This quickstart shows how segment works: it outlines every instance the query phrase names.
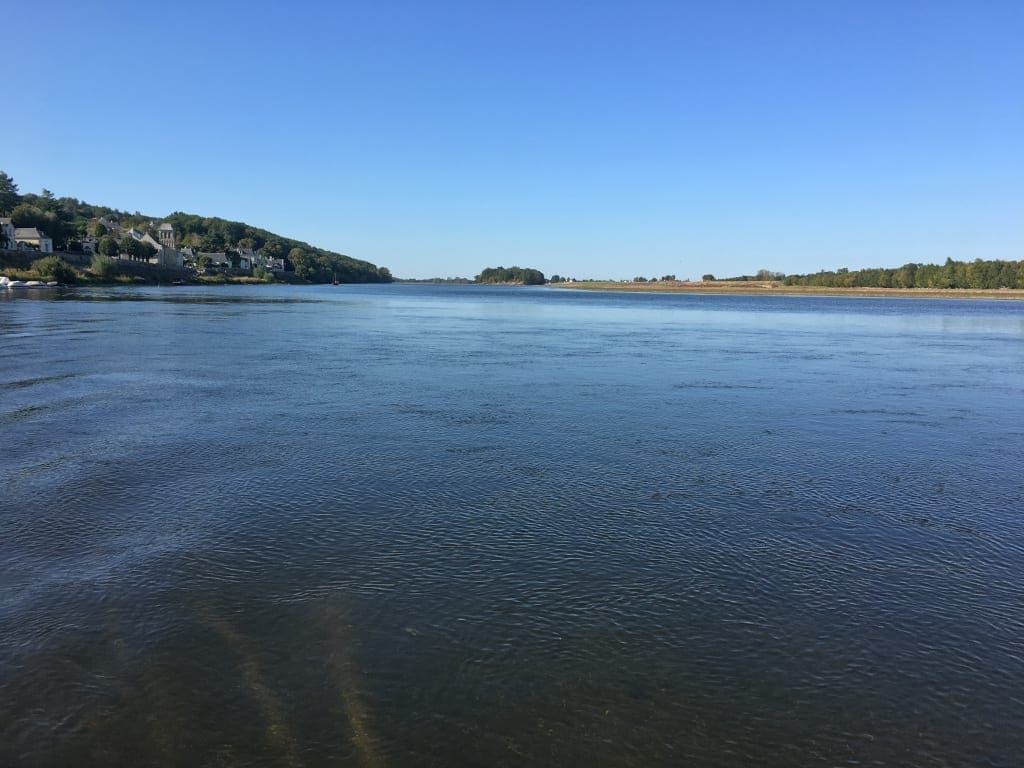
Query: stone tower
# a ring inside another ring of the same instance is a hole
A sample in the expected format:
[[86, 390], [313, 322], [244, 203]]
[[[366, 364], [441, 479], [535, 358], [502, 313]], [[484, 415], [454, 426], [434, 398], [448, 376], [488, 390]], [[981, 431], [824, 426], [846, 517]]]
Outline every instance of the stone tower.
[[175, 247], [175, 238], [173, 226], [165, 221], [157, 228], [158, 239], [161, 245], [165, 246], [173, 250]]

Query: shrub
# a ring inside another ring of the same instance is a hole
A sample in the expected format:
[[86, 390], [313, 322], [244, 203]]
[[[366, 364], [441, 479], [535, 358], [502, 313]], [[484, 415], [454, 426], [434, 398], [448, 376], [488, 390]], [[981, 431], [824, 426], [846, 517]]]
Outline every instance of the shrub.
[[260, 266], [258, 266], [253, 269], [253, 277], [263, 282], [275, 282], [275, 277], [272, 271], [268, 270]]
[[32, 269], [42, 277], [48, 280], [56, 281], [60, 283], [73, 283], [77, 279], [77, 275], [74, 269], [57, 256], [52, 255], [37, 260], [32, 263]]
[[104, 279], [110, 279], [117, 271], [116, 262], [109, 256], [101, 254], [95, 254], [92, 258], [90, 266], [90, 271], [95, 275]]

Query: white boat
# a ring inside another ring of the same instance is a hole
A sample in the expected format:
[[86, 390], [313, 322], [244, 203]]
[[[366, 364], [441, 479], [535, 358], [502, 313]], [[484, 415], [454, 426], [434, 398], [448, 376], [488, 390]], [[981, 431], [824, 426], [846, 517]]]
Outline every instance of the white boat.
[[28, 287], [26, 282], [18, 280], [9, 280], [6, 284], [6, 288], [21, 288]]

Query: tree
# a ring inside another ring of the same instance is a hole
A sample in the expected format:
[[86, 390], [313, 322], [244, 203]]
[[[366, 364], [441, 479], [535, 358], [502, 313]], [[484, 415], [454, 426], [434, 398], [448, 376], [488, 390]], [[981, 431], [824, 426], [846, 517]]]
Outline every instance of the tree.
[[40, 197], [41, 199], [40, 207], [48, 211], [56, 212], [58, 207], [57, 204], [56, 199], [53, 192], [43, 187]]
[[287, 259], [298, 278], [307, 279], [314, 277], [315, 268], [310, 262], [308, 255], [304, 250], [298, 247], [294, 247], [288, 252]]
[[113, 238], [109, 236], [102, 236], [97, 245], [97, 250], [99, 254], [109, 257], [117, 257], [119, 254], [119, 246], [117, 241]]
[[708, 273], [709, 274], [704, 274], [701, 279], [706, 282], [709, 281], [715, 281], [716, 277], [712, 274]]
[[0, 171], [0, 214], [5, 214], [9, 215], [19, 203], [19, 192], [18, 187], [7, 173]]
[[120, 254], [122, 254], [134, 259], [137, 251], [136, 242], [130, 235], [123, 236], [118, 245]]
[[94, 237], [101, 238], [109, 233], [106, 226], [99, 221], [97, 221], [92, 223], [89, 229], [90, 234]]
[[227, 245], [222, 235], [216, 232], [212, 232], [204, 236], [200, 242], [200, 250], [207, 252], [222, 252], [226, 251]]
[[125, 235], [121, 240], [119, 244], [120, 252], [128, 256], [134, 260], [146, 260], [152, 257], [157, 251], [151, 244], [135, 239], [129, 235]]
[[226, 255], [234, 269], [239, 269], [241, 264], [241, 255], [236, 251], [232, 250], [226, 252]]
[[261, 249], [261, 253], [265, 258], [272, 259], [282, 258], [285, 252], [282, 243], [278, 240], [268, 240]]
[[663, 281], [668, 281], [675, 282], [676, 278], [675, 274], [668, 274], [670, 275], [665, 275], [661, 277], [662, 282]]

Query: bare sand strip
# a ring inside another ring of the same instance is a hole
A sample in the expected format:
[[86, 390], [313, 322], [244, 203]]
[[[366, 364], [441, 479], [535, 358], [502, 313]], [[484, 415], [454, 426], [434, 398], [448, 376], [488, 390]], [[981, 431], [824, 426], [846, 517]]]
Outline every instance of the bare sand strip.
[[899, 298], [1017, 300], [1024, 300], [1024, 289], [962, 289], [834, 288], [811, 286], [788, 286], [776, 281], [724, 281], [702, 282], [664, 281], [643, 283], [607, 281], [603, 282], [581, 282], [556, 284], [550, 287], [567, 289], [659, 293], [678, 293], [720, 295], [805, 296], [824, 296], [854, 298]]

